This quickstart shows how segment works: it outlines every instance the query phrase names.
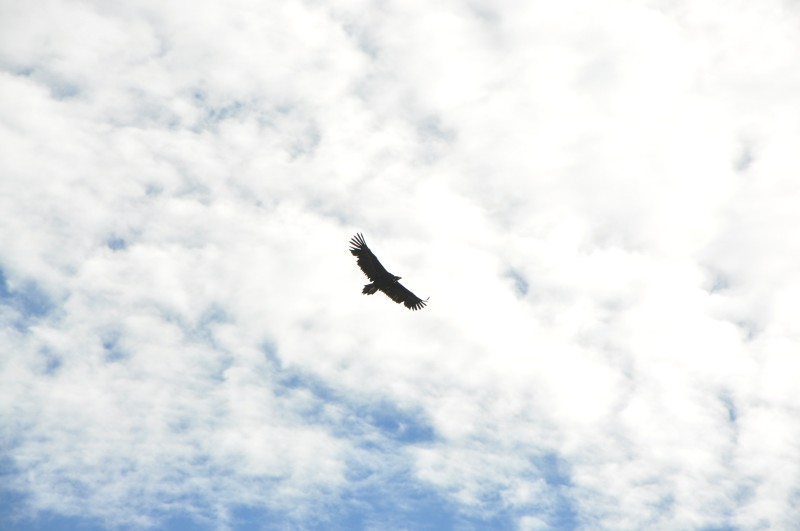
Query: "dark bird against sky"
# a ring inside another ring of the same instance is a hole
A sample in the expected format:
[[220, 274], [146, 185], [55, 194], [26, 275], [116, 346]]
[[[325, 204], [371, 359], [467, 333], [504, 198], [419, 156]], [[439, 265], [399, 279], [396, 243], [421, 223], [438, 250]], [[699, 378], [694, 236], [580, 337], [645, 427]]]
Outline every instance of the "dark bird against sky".
[[362, 271], [372, 282], [365, 285], [362, 291], [363, 294], [371, 295], [380, 290], [397, 303], [403, 303], [408, 309], [418, 310], [426, 306], [427, 299], [422, 300], [397, 281], [402, 278], [394, 275], [387, 271], [367, 245], [362, 234], [360, 232], [350, 240], [350, 252], [357, 257], [357, 262]]

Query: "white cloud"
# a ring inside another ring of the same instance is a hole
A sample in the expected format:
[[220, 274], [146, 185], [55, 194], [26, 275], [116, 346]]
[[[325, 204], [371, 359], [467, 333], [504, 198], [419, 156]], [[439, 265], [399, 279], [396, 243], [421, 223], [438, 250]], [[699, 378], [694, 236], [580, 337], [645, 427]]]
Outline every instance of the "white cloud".
[[[797, 8], [781, 2], [535, 2], [522, 6], [505, 2], [376, 3], [140, 2], [117, 6], [55, 1], [4, 6], [0, 24], [0, 212], [0, 443], [6, 500], [16, 499], [13, 525], [36, 525], [38, 515], [85, 518], [102, 525], [165, 526], [173, 518], [191, 518], [201, 527], [247, 528], [241, 510], [254, 511], [265, 526], [572, 528], [790, 527], [798, 519], [797, 382], [798, 218], [798, 150]], [[410, 313], [384, 297], [359, 294], [364, 279], [346, 248], [358, 230], [390, 269], [430, 305]]]

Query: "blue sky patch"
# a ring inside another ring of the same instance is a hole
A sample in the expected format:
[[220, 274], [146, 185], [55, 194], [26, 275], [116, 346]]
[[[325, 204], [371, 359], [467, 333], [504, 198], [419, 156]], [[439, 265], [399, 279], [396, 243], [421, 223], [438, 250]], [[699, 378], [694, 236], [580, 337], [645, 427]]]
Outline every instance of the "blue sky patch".
[[34, 282], [29, 280], [22, 282], [16, 289], [11, 289], [8, 284], [4, 271], [0, 267], [0, 304], [5, 304], [15, 309], [20, 315], [21, 321], [17, 324], [24, 329], [27, 322], [31, 320], [43, 317], [52, 312], [54, 308], [54, 304], [48, 294]]
[[523, 275], [516, 270], [512, 269], [507, 272], [507, 276], [513, 281], [515, 290], [518, 295], [523, 296], [527, 295], [529, 288], [529, 284]]
[[116, 331], [111, 331], [104, 333], [101, 341], [106, 360], [111, 362], [123, 359], [126, 355], [124, 351], [121, 348], [119, 344], [121, 336], [120, 332]]
[[550, 515], [551, 524], [558, 529], [575, 529], [578, 524], [578, 515], [570, 491], [573, 485], [568, 470], [569, 464], [554, 453], [549, 453], [533, 461], [547, 483], [552, 487], [549, 491], [554, 494], [554, 500], [547, 509]]
[[108, 248], [115, 251], [123, 250], [127, 248], [127, 244], [126, 240], [120, 237], [111, 237], [107, 242]]
[[[303, 389], [310, 392], [323, 404], [333, 404], [345, 413], [342, 417], [346, 425], [330, 426], [334, 431], [352, 437], [354, 430], [363, 431], [368, 426], [367, 433], [373, 430], [385, 438], [401, 444], [412, 444], [430, 442], [435, 438], [434, 430], [430, 424], [426, 422], [422, 413], [403, 409], [385, 398], [371, 397], [354, 398], [351, 394], [338, 390], [314, 376], [299, 370], [284, 368], [273, 343], [267, 343], [262, 346], [262, 350], [270, 364], [277, 387], [276, 394], [280, 395], [295, 389]], [[329, 422], [323, 417], [318, 417], [316, 421], [324, 423]], [[316, 412], [321, 413], [321, 407]]]

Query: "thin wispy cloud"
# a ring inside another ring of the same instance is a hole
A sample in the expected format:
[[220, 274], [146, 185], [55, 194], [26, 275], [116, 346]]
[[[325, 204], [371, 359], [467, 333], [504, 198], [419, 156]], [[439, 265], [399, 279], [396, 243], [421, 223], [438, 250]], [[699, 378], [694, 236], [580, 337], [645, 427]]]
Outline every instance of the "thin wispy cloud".
[[[54, 1], [0, 7], [0, 420], [0, 527], [18, 529], [727, 529], [792, 528], [800, 518], [799, 333], [800, 268], [798, 151], [800, 139], [799, 8], [785, 2], [580, 1], [519, 5], [506, 2], [138, 2], [116, 5]], [[361, 292], [364, 280], [347, 243], [359, 231], [383, 262], [430, 301], [418, 313]]]

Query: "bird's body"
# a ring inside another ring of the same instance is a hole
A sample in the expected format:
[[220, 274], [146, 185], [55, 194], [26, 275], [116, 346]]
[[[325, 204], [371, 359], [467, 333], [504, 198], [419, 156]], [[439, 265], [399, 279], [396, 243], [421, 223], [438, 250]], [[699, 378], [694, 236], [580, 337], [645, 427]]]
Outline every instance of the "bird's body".
[[403, 303], [408, 309], [418, 310], [426, 306], [427, 300], [422, 300], [398, 282], [401, 277], [392, 274], [387, 271], [368, 247], [362, 234], [359, 233], [350, 240], [350, 252], [357, 257], [357, 263], [366, 276], [370, 279], [372, 283], [366, 284], [361, 292], [370, 296], [380, 290], [397, 303]]

